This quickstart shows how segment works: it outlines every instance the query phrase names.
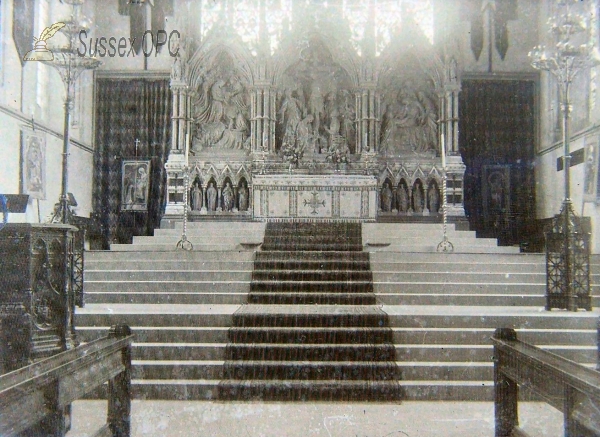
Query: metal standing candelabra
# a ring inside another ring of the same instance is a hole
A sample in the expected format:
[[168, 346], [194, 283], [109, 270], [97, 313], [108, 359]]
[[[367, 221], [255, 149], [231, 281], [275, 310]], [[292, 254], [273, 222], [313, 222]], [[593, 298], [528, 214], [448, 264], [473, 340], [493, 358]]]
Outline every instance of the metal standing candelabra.
[[72, 214], [69, 206], [76, 206], [69, 200], [68, 189], [68, 160], [70, 141], [70, 119], [75, 93], [74, 85], [83, 71], [96, 69], [101, 63], [98, 59], [87, 56], [80, 56], [76, 47], [78, 35], [83, 30], [89, 30], [89, 25], [87, 19], [81, 15], [79, 8], [83, 5], [83, 0], [63, 0], [63, 3], [71, 4], [72, 12], [70, 19], [61, 21], [65, 25], [59, 30], [67, 38], [67, 46], [51, 47], [52, 57], [42, 62], [53, 67], [58, 71], [66, 89], [66, 94], [64, 104], [64, 118], [61, 192], [58, 207], [55, 211], [51, 221], [55, 223], [70, 223]]
[[594, 45], [588, 42], [587, 23], [583, 16], [573, 11], [573, 6], [581, 2], [571, 0], [558, 0], [557, 5], [557, 13], [549, 21], [552, 34], [557, 42], [554, 48], [548, 52], [544, 46], [536, 46], [529, 54], [533, 68], [551, 73], [557, 80], [560, 92], [560, 100], [562, 117], [563, 143], [564, 198], [560, 212], [554, 217], [551, 231], [546, 234], [546, 270], [547, 276], [546, 309], [559, 308], [575, 311], [581, 307], [591, 311], [591, 301], [589, 279], [589, 235], [583, 232], [580, 219], [575, 214], [570, 196], [570, 117], [572, 109], [570, 98], [570, 89], [574, 79], [578, 73], [600, 63], [600, 58]]
[[178, 242], [176, 247], [181, 250], [192, 251], [193, 249], [193, 244], [188, 240], [187, 235], [187, 227], [189, 208], [189, 182], [190, 178], [189, 171], [189, 167], [186, 165], [184, 168], [184, 193], [183, 197], [184, 203], [184, 211], [182, 229], [182, 234], [181, 238]]
[[447, 178], [446, 171], [445, 166], [443, 170], [442, 187], [442, 193], [443, 201], [442, 205], [443, 223], [443, 237], [442, 241], [438, 244], [437, 249], [438, 253], [439, 252], [449, 253], [454, 251], [454, 247], [452, 243], [449, 239], [447, 235]]
[[437, 248], [437, 252], [450, 253], [454, 251], [454, 246], [450, 241], [447, 235], [447, 180], [446, 161], [445, 138], [442, 132], [440, 143], [441, 147], [442, 169], [443, 173], [442, 180], [442, 203], [443, 225], [443, 237], [442, 241], [438, 244]]

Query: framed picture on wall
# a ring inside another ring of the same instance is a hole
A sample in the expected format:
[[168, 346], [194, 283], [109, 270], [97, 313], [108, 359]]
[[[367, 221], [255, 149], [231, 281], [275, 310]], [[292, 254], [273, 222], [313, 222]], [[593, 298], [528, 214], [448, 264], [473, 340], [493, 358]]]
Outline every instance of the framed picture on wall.
[[585, 202], [596, 202], [598, 199], [598, 178], [599, 150], [600, 146], [597, 136], [585, 138], [584, 173], [583, 200]]
[[121, 211], [148, 211], [149, 186], [149, 180], [151, 160], [124, 160], [122, 163], [122, 180], [121, 203]]
[[482, 169], [482, 194], [484, 218], [486, 226], [501, 229], [506, 228], [511, 209], [510, 198], [510, 165], [484, 165]]
[[27, 127], [22, 127], [21, 132], [21, 190], [22, 194], [27, 194], [32, 198], [42, 200], [46, 199], [46, 139], [44, 133]]

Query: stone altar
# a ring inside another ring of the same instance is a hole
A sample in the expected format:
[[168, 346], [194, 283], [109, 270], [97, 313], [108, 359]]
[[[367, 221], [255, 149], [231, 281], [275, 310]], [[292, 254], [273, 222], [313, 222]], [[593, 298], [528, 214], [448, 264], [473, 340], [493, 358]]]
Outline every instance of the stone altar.
[[374, 176], [354, 175], [290, 175], [258, 175], [253, 178], [253, 214], [256, 219], [281, 220], [324, 221], [374, 221], [377, 216], [377, 180]]

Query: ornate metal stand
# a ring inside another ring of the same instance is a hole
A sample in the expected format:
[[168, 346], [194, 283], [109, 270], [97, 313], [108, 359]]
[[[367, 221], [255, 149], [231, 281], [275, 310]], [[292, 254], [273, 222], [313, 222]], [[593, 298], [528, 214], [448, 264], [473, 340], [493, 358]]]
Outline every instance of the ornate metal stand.
[[570, 197], [570, 117], [572, 110], [570, 98], [570, 87], [579, 72], [600, 64], [600, 58], [593, 43], [588, 42], [587, 21], [585, 15], [578, 12], [577, 2], [558, 2], [558, 8], [552, 20], [552, 31], [557, 39], [553, 48], [547, 51], [544, 46], [537, 46], [529, 54], [533, 68], [551, 73], [557, 78], [559, 88], [563, 127], [563, 164], [565, 193], [561, 211], [554, 219], [552, 231], [546, 234], [546, 270], [547, 274], [546, 309], [559, 308], [575, 311], [581, 307], [591, 311], [591, 303], [589, 279], [589, 235], [582, 232], [580, 219], [575, 216]]
[[589, 245], [589, 234], [582, 230], [580, 218], [575, 215], [570, 201], [565, 201], [560, 213], [554, 217], [551, 232], [546, 233], [546, 269], [547, 277], [546, 300], [546, 311], [555, 308], [576, 311], [581, 308], [591, 311], [589, 260], [590, 256]]
[[454, 247], [448, 238], [447, 233], [447, 192], [446, 194], [447, 186], [447, 176], [444, 168], [444, 172], [442, 180], [442, 196], [443, 202], [442, 206], [443, 218], [443, 240], [438, 244], [437, 248], [437, 252], [450, 253], [454, 251]]
[[193, 249], [193, 245], [187, 238], [187, 226], [189, 207], [188, 200], [189, 202], [189, 170], [188, 166], [185, 166], [184, 171], [184, 199], [184, 210], [182, 230], [182, 234], [181, 238], [178, 242], [176, 248], [181, 250], [192, 251]]

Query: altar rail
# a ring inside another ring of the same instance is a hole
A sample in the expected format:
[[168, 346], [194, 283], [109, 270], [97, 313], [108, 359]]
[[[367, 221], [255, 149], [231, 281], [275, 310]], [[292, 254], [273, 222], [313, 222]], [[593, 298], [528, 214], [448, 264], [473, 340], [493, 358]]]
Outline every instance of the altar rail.
[[564, 414], [564, 436], [575, 437], [600, 436], [600, 373], [526, 343], [519, 341], [515, 329], [501, 328], [496, 330], [492, 340], [494, 344], [494, 368], [496, 437], [527, 436], [525, 432], [518, 427], [518, 393], [519, 387], [530, 389], [543, 400]]
[[69, 415], [71, 403], [108, 381], [108, 412], [107, 423], [93, 435], [97, 437], [130, 437], [131, 394], [130, 389], [131, 367], [131, 345], [133, 336], [129, 327], [124, 325], [112, 326], [108, 336], [59, 354], [6, 374], [0, 377], [0, 435], [6, 437], [23, 435], [40, 435], [58, 437], [64, 437], [69, 427], [65, 418]]

